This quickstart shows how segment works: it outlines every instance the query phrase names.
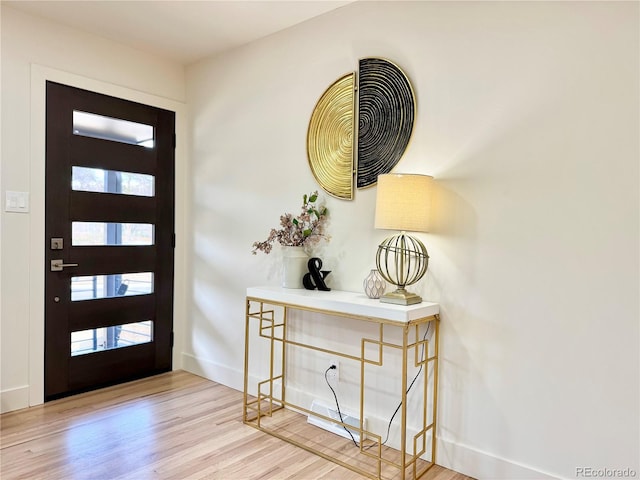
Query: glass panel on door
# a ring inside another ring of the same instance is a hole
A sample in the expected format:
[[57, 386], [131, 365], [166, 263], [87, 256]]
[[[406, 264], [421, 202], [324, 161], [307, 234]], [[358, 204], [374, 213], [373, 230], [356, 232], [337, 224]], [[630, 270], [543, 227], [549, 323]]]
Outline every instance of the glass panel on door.
[[153, 148], [155, 143], [154, 130], [152, 126], [110, 117], [74, 110], [73, 113], [73, 134], [83, 136], [114, 141], [129, 144], [137, 145], [149, 148]]
[[151, 197], [155, 196], [155, 181], [154, 176], [146, 174], [141, 174], [76, 166], [72, 166], [72, 190], [79, 191], [106, 193], [111, 193]]
[[87, 354], [107, 350], [148, 343], [153, 340], [153, 321], [143, 321], [121, 325], [71, 332], [71, 355], [74, 356]]
[[111, 298], [121, 296], [129, 296], [151, 294], [154, 290], [153, 280], [155, 275], [151, 272], [141, 272], [139, 273], [132, 273], [108, 275], [81, 276], [71, 277], [71, 301], [79, 301], [106, 298]]
[[150, 224], [126, 223], [88, 222], [72, 222], [72, 246], [114, 246], [118, 245], [127, 246], [146, 246], [154, 244], [154, 225]]

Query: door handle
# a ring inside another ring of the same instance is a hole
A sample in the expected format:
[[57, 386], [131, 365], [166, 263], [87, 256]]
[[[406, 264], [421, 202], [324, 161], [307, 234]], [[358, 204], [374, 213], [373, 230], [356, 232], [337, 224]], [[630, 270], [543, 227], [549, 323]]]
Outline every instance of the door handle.
[[76, 267], [79, 265], [76, 263], [68, 263], [64, 264], [62, 259], [53, 259], [55, 260], [51, 260], [51, 271], [55, 272], [56, 271], [62, 271], [66, 267]]

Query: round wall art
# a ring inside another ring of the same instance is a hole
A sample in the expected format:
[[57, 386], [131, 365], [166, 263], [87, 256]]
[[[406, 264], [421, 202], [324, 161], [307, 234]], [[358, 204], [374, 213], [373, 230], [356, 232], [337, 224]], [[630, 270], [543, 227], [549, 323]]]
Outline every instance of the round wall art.
[[307, 152], [310, 167], [316, 179], [323, 189], [333, 196], [344, 199], [353, 199], [354, 175], [356, 188], [364, 188], [375, 184], [378, 175], [389, 173], [398, 162], [405, 151], [412, 133], [415, 114], [415, 98], [411, 84], [400, 68], [388, 60], [377, 58], [364, 58], [359, 61], [358, 72], [345, 75], [330, 86], [319, 99], [311, 116], [307, 138]]

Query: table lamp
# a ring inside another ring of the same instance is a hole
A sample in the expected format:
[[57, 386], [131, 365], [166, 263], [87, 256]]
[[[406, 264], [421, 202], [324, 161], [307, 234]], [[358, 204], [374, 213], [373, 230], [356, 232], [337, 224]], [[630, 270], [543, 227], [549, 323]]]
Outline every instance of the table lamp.
[[407, 234], [406, 231], [427, 232], [428, 226], [433, 178], [427, 175], [411, 174], [384, 174], [378, 176], [376, 201], [375, 228], [382, 229], [398, 230], [402, 232], [389, 237], [378, 246], [376, 260], [377, 269], [386, 281], [396, 286], [396, 290], [380, 297], [381, 302], [405, 305], [410, 305], [422, 302], [420, 295], [406, 291], [406, 287], [419, 281], [427, 271], [429, 257], [425, 246], [420, 240]]

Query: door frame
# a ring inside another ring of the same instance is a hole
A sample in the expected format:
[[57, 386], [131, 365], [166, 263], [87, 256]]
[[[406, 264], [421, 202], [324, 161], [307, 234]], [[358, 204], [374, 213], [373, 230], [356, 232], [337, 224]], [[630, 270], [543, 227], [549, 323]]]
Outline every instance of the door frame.
[[187, 261], [191, 242], [188, 218], [189, 199], [187, 186], [189, 182], [189, 160], [187, 155], [186, 104], [181, 102], [32, 63], [31, 67], [30, 166], [30, 201], [29, 292], [29, 407], [44, 403], [44, 337], [45, 315], [44, 302], [45, 286], [45, 191], [46, 81], [51, 81], [160, 108], [174, 111], [176, 115], [176, 131], [177, 143], [175, 151], [175, 221], [176, 247], [174, 251], [174, 341], [172, 360], [174, 371], [181, 368], [187, 313], [187, 302], [189, 285], [188, 276], [189, 270]]

